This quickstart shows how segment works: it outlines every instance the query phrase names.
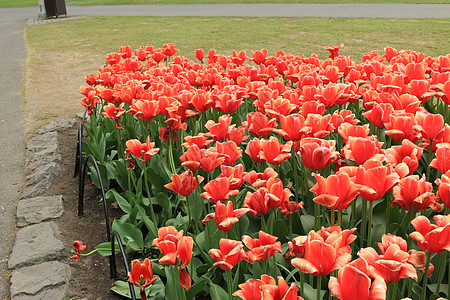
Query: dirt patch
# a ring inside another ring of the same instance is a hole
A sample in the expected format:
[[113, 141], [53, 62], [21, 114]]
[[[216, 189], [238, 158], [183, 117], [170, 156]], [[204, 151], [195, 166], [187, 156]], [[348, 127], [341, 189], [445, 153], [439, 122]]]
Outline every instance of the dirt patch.
[[[84, 207], [84, 216], [77, 217], [78, 197], [78, 178], [73, 178], [77, 129], [75, 128], [60, 133], [59, 138], [60, 150], [62, 158], [61, 166], [63, 170], [44, 195], [63, 195], [64, 203], [64, 215], [55, 221], [60, 229], [61, 233], [61, 238], [67, 250], [67, 255], [59, 260], [70, 265], [72, 270], [69, 290], [67, 297], [74, 297], [86, 298], [90, 300], [101, 299], [125, 299], [108, 291], [113, 286], [114, 280], [110, 279], [109, 262], [108, 257], [101, 256], [96, 253], [78, 260], [70, 260], [73, 240], [81, 240], [87, 247], [84, 253], [94, 249], [96, 245], [107, 241], [103, 205], [99, 201], [99, 191], [89, 183], [86, 177]], [[119, 279], [125, 280], [125, 270], [117, 255]], [[120, 210], [108, 205], [111, 216], [120, 214]]]
[[[25, 68], [24, 97], [24, 114], [25, 118], [24, 122], [26, 135], [28, 139], [31, 133], [40, 127], [54, 120], [69, 117], [84, 110], [80, 102], [83, 95], [80, 94], [80, 85], [87, 85], [84, 81], [84, 76], [93, 73], [97, 74], [97, 69], [92, 67], [87, 69], [86, 66], [101, 66], [102, 58], [73, 53], [35, 53], [28, 49]], [[82, 65], [79, 61], [83, 61]]]

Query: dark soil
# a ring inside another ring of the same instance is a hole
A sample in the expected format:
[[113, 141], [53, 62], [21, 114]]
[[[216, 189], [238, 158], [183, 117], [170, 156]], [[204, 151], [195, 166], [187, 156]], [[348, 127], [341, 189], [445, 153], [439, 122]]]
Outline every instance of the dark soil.
[[[86, 177], [84, 201], [84, 215], [79, 217], [77, 213], [78, 205], [78, 177], [73, 177], [77, 136], [77, 125], [73, 128], [59, 134], [59, 145], [62, 158], [61, 166], [62, 171], [45, 195], [63, 195], [64, 203], [64, 213], [62, 217], [55, 220], [61, 232], [60, 238], [66, 246], [68, 252], [60, 260], [71, 266], [71, 277], [67, 298], [74, 297], [85, 298], [89, 300], [102, 299], [125, 299], [109, 291], [115, 282], [110, 277], [109, 261], [107, 257], [100, 256], [96, 253], [89, 256], [82, 257], [78, 260], [70, 259], [73, 240], [80, 240], [87, 248], [81, 253], [87, 253], [94, 249], [97, 245], [107, 240], [104, 212], [99, 190], [90, 184], [90, 180]], [[117, 255], [118, 266], [117, 264], [118, 279], [126, 280], [125, 270]], [[108, 203], [109, 212], [111, 217], [120, 215], [120, 210]]]

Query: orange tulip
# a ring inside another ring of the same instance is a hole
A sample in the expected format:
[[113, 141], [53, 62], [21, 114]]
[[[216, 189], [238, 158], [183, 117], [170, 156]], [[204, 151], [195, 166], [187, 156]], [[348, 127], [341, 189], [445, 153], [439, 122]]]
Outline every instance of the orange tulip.
[[313, 137], [319, 138], [323, 138], [335, 129], [334, 128], [333, 126], [330, 122], [331, 118], [331, 115], [327, 115], [323, 116], [315, 114], [309, 114], [306, 119], [305, 121], [305, 125], [311, 128], [311, 132], [309, 134]]

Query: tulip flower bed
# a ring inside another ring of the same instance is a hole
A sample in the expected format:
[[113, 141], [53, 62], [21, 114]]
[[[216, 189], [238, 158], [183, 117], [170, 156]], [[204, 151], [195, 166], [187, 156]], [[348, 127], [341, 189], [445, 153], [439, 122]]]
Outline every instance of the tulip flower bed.
[[[338, 52], [341, 46], [327, 47], [331, 56], [322, 61], [317, 55], [297, 56], [279, 51], [272, 57], [264, 50], [252, 52], [250, 57], [243, 51], [221, 56], [212, 48], [206, 56], [201, 48], [195, 52], [196, 62], [178, 55], [174, 44], [168, 44], [159, 49], [149, 45], [132, 51], [129, 46], [107, 55], [106, 64], [98, 73], [86, 76], [82, 102], [90, 116], [86, 126], [88, 137], [83, 146], [83, 155], [92, 154], [98, 162], [108, 200], [117, 202], [124, 215], [113, 222], [113, 230], [119, 232], [128, 254], [141, 255], [142, 260], [133, 260], [129, 278], [143, 299], [190, 299], [203, 297], [215, 299], [362, 299], [434, 299], [449, 296], [450, 206], [450, 56], [428, 57], [421, 53], [387, 47], [382, 55], [374, 51], [366, 53], [359, 64]], [[113, 290], [125, 295], [123, 282], [118, 281]], [[99, 187], [98, 175], [91, 171], [92, 181]]]

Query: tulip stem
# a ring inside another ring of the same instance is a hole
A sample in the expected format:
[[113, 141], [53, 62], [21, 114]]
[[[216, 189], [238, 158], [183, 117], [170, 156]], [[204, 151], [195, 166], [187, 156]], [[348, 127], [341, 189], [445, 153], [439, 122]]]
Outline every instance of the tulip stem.
[[422, 295], [421, 299], [424, 300], [426, 300], [427, 285], [428, 275], [429, 267], [430, 265], [431, 253], [427, 253], [426, 261], [426, 265], [424, 274], [423, 287], [422, 291]]
[[171, 131], [169, 134], [169, 150], [168, 148], [169, 161], [172, 172], [172, 174], [177, 174], [175, 167], [174, 161], [172, 148], [173, 148], [172, 144], [173, 140], [172, 142], [173, 133]]
[[322, 276], [320, 275], [318, 276], [317, 277], [317, 288], [316, 299], [319, 300], [321, 299], [321, 282]]
[[428, 165], [426, 171], [426, 179], [429, 180], [430, 180], [430, 167], [431, 169], [430, 165], [432, 158], [432, 140], [431, 138], [429, 143], [430, 143], [428, 151]]
[[226, 270], [227, 281], [228, 289], [228, 296], [229, 300], [232, 300], [232, 277], [231, 270]]
[[337, 210], [338, 214], [338, 226], [341, 227], [342, 223], [342, 210], [340, 209]]
[[439, 266], [438, 280], [437, 283], [436, 293], [439, 294], [441, 282], [445, 273], [446, 264], [447, 258], [447, 251], [443, 251], [445, 252], [441, 254], [439, 261], [440, 261], [438, 266]]
[[334, 226], [335, 220], [335, 210], [333, 209], [331, 209], [331, 226]]
[[361, 248], [364, 247], [364, 243], [366, 236], [367, 217], [367, 200], [366, 200], [361, 197], [362, 203], [362, 210], [361, 229]]
[[386, 216], [385, 223], [386, 221], [385, 229], [385, 233], [386, 235], [389, 231], [390, 219], [390, 203], [389, 198], [390, 193], [386, 193]]
[[150, 215], [152, 219], [156, 226], [157, 224], [157, 220], [154, 212], [153, 205], [151, 200], [151, 196], [150, 191], [148, 184], [148, 178], [147, 171], [146, 162], [144, 159], [144, 179], [147, 196], [149, 200]]
[[146, 294], [145, 289], [141, 289], [143, 290], [140, 290], [140, 294], [141, 300], [147, 300], [147, 298]]
[[304, 295], [304, 273], [300, 271], [300, 283], [301, 295]]
[[373, 201], [370, 201], [369, 204], [369, 211], [368, 228], [367, 227], [368, 235], [368, 241], [367, 243], [368, 247], [371, 247], [372, 237], [372, 232], [371, 228], [372, 224], [373, 208]]
[[292, 166], [294, 174], [295, 194], [295, 202], [298, 203], [298, 182], [297, 165], [297, 161], [296, 154], [294, 150], [294, 147], [292, 147], [292, 150], [293, 166]]

